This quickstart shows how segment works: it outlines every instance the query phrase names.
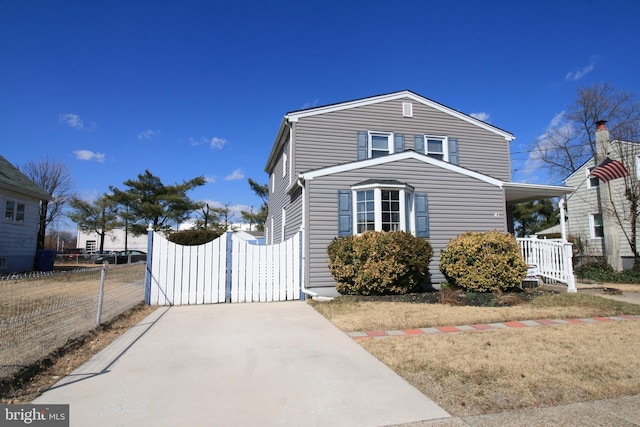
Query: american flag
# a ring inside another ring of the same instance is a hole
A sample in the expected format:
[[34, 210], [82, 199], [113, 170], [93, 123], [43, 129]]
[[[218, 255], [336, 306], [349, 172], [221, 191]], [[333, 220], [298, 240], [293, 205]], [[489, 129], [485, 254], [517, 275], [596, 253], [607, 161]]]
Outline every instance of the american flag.
[[616, 160], [613, 160], [607, 157], [604, 161], [591, 171], [591, 176], [597, 177], [600, 181], [605, 183], [612, 180], [628, 176], [630, 175], [629, 171], [626, 168], [622, 163]]

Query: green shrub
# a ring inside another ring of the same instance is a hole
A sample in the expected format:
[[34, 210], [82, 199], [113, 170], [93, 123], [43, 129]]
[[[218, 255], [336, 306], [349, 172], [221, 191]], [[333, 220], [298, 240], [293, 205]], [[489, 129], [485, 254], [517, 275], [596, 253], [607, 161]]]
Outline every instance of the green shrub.
[[493, 231], [488, 232], [467, 232], [452, 240], [440, 256], [440, 270], [451, 285], [468, 291], [489, 292], [505, 290], [519, 286], [526, 275], [527, 266], [521, 255], [519, 245], [513, 235]]
[[619, 272], [615, 271], [612, 267], [605, 262], [596, 262], [587, 264], [574, 268], [574, 273], [577, 278], [584, 280], [592, 280], [598, 282], [625, 283], [640, 283], [640, 269], [634, 269], [626, 270]]
[[428, 265], [431, 260], [433, 253], [430, 243], [422, 238], [418, 238], [407, 232], [379, 232], [369, 231], [357, 236], [348, 236], [334, 239], [327, 249], [329, 256], [329, 267], [333, 276], [338, 283], [336, 288], [340, 294], [363, 295], [383, 295], [402, 294], [421, 291], [423, 286], [429, 283]]
[[183, 230], [170, 234], [167, 238], [168, 240], [174, 243], [187, 246], [191, 246], [200, 245], [211, 241], [217, 238], [223, 234], [218, 231], [212, 230]]

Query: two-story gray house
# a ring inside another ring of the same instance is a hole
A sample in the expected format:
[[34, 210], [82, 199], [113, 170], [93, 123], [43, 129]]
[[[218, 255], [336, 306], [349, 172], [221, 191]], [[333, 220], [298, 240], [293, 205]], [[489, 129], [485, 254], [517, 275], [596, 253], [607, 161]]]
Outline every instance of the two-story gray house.
[[567, 187], [511, 183], [509, 144], [514, 138], [511, 133], [409, 91], [405, 90], [351, 101], [289, 112], [284, 116], [265, 167], [269, 177], [269, 214], [265, 227], [266, 244], [281, 242], [302, 229], [303, 235], [303, 272], [306, 291], [312, 295], [335, 296], [335, 282], [328, 268], [327, 246], [335, 237], [360, 233], [367, 230], [403, 230], [428, 239], [434, 248], [434, 258], [430, 266], [432, 281], [436, 286], [444, 278], [438, 270], [439, 256], [451, 239], [467, 231], [514, 231], [509, 205], [517, 202], [561, 196], [571, 191]]
[[37, 237], [39, 225], [39, 206], [41, 200], [50, 200], [50, 196], [3, 157], [0, 157], [0, 274], [33, 270], [37, 247]]

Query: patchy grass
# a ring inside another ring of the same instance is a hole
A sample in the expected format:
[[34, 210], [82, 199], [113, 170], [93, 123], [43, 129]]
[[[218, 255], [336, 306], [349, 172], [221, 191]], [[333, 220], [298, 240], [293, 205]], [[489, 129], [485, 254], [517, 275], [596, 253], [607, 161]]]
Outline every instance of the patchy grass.
[[[499, 330], [488, 332], [450, 334], [357, 340], [363, 347], [454, 416], [462, 416], [565, 404], [640, 393], [640, 321], [618, 321], [617, 322]], [[340, 297], [330, 302], [311, 302], [312, 306], [343, 331], [386, 330], [524, 320], [599, 317], [625, 314], [640, 315], [640, 306], [584, 294], [536, 293], [520, 300], [517, 305], [487, 306], [451, 305], [410, 297], [405, 297], [405, 301], [364, 299]], [[444, 299], [460, 301], [448, 294]]]
[[502, 330], [489, 332], [397, 338], [357, 340], [363, 347], [454, 416], [461, 416], [500, 412], [509, 410], [550, 406], [636, 394], [640, 393], [640, 328], [636, 321]]
[[[579, 318], [599, 316], [613, 316], [623, 314], [631, 314], [640, 315], [640, 306], [606, 299], [597, 296], [581, 294], [570, 294], [540, 293], [529, 302], [524, 301], [520, 304], [497, 307], [460, 306], [447, 304], [404, 302], [389, 300], [385, 301], [369, 299], [365, 301], [354, 297], [341, 296], [329, 302], [310, 302], [313, 307], [343, 331], [385, 330], [421, 328], [427, 327], [499, 322], [517, 320]], [[501, 298], [510, 297], [502, 294]]]

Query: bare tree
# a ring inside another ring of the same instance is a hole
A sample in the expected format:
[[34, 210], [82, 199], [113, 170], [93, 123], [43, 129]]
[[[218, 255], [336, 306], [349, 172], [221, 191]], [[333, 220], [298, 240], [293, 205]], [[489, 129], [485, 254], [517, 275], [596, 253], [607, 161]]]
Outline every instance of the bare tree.
[[563, 114], [559, 115], [545, 135], [536, 142], [533, 152], [533, 156], [544, 163], [553, 177], [563, 179], [573, 173], [589, 159], [596, 156], [596, 142], [595, 138], [596, 122], [604, 120], [607, 124], [612, 140], [625, 141], [639, 141], [640, 111], [640, 103], [633, 92], [616, 90], [608, 83], [600, 83], [578, 89], [575, 99]]
[[74, 196], [73, 191], [73, 182], [68, 167], [63, 163], [51, 160], [46, 157], [37, 162], [31, 161], [26, 163], [23, 167], [19, 168], [22, 172], [53, 198], [50, 201], [44, 200], [40, 202], [39, 225], [37, 244], [37, 249], [44, 249], [45, 245], [46, 227], [59, 217], [63, 215], [62, 209], [70, 200]]
[[[605, 232], [604, 246], [606, 254], [619, 246], [612, 235], [620, 231], [634, 256], [636, 267], [640, 266], [640, 245], [637, 232], [640, 218], [640, 188], [636, 171], [636, 160], [640, 152], [639, 136], [640, 122], [640, 103], [633, 92], [619, 91], [607, 83], [600, 83], [578, 89], [575, 100], [548, 133], [537, 142], [534, 153], [540, 161], [547, 165], [553, 176], [565, 178], [580, 168], [584, 163], [593, 158], [597, 166], [608, 157], [622, 162], [630, 173], [621, 179], [600, 183], [598, 190], [598, 202], [594, 209], [610, 220], [605, 220], [605, 227], [613, 226], [617, 228]], [[613, 255], [608, 261], [617, 269], [621, 268], [617, 260], [621, 257]], [[603, 130], [607, 133], [598, 133]]]

